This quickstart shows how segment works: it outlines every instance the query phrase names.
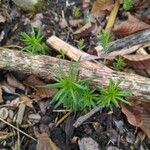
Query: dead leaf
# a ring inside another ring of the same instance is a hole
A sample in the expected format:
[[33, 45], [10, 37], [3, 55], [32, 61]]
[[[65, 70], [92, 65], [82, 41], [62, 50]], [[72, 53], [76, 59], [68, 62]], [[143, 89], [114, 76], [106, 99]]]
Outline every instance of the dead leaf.
[[37, 13], [39, 14], [36, 14], [32, 22], [31, 23], [32, 27], [37, 28], [41, 28], [42, 27], [42, 23], [43, 15], [42, 13]]
[[4, 119], [8, 119], [7, 118], [9, 114], [8, 109], [4, 107], [2, 108], [0, 108], [0, 118]]
[[35, 135], [38, 139], [37, 148], [37, 150], [61, 150], [61, 149], [57, 147], [55, 143], [51, 140], [49, 136], [46, 132], [45, 130], [48, 128], [46, 126], [45, 129], [40, 129], [42, 133], [39, 133], [38, 129], [36, 128], [34, 128], [34, 131]]
[[22, 103], [31, 108], [33, 108], [32, 102], [33, 102], [29, 97], [25, 95], [21, 95], [20, 98], [20, 102], [18, 103]]
[[20, 82], [11, 74], [7, 74], [6, 77], [7, 83], [11, 86], [17, 88], [18, 88], [24, 91], [25, 89], [24, 85]]
[[129, 13], [127, 13], [128, 19], [129, 20], [124, 21], [117, 25], [116, 24], [113, 30], [116, 34], [123, 36], [127, 36], [129, 35], [137, 32], [140, 31], [147, 29], [149, 29], [150, 27], [150, 25], [145, 23], [145, 22], [142, 21], [138, 19]]
[[36, 87], [35, 94], [34, 93], [33, 98], [38, 98], [36, 99], [40, 98], [41, 99], [51, 97], [55, 94], [54, 93], [58, 91], [58, 89], [53, 88], [47, 89], [49, 88], [44, 88]]
[[40, 85], [45, 85], [45, 84], [42, 80], [37, 77], [33, 75], [29, 76], [24, 82], [24, 84], [32, 88], [33, 88], [34, 92], [34, 95], [33, 93], [32, 98], [38, 98], [36, 99], [40, 98], [40, 99], [48, 97], [52, 97], [52, 95], [58, 90], [54, 88], [47, 89], [49, 88], [37, 87], [38, 85], [42, 86]]
[[[148, 55], [147, 51], [143, 48], [145, 47], [143, 47], [139, 48], [136, 52], [136, 54], [138, 54], [141, 55], [139, 54], [144, 55]], [[146, 69], [148, 70], [144, 70], [142, 71], [146, 72], [146, 77], [150, 77], [150, 69]], [[140, 69], [139, 71], [141, 71]]]
[[96, 20], [92, 21], [87, 23], [82, 27], [73, 33], [75, 37], [75, 38], [80, 39], [78, 38], [84, 37], [96, 29], [97, 29], [97, 25]]
[[150, 138], [150, 108], [149, 110], [150, 106], [150, 103], [148, 102], [139, 100], [137, 97], [129, 97], [128, 99], [131, 104], [132, 105], [126, 105], [128, 104], [121, 103], [121, 110], [126, 116], [130, 124], [135, 125], [133, 126], [139, 127], [144, 131], [146, 135]]
[[16, 88], [9, 85], [8, 84], [4, 79], [1, 83], [2, 87], [3, 90], [8, 93], [15, 94], [15, 92]]
[[139, 55], [135, 54], [137, 55], [124, 55], [123, 57], [125, 61], [126, 64], [131, 67], [135, 69], [146, 69], [144, 70], [150, 69], [150, 55]]
[[15, 133], [13, 132], [8, 132], [0, 131], [0, 140], [4, 140], [13, 136], [15, 136]]
[[38, 78], [38, 77], [34, 75], [31, 75], [27, 77], [23, 82], [26, 86], [32, 87], [33, 85], [33, 87], [37, 85], [42, 85], [43, 83], [43, 81]]
[[84, 22], [83, 19], [76, 19], [70, 18], [69, 21], [69, 25], [73, 27], [77, 27]]
[[74, 130], [73, 124], [74, 122], [74, 116], [69, 116], [66, 121], [65, 126], [66, 139], [66, 143], [69, 144], [69, 142], [72, 136], [73, 136]]
[[110, 12], [113, 7], [114, 3], [114, 1], [112, 0], [96, 0], [94, 4], [93, 3], [92, 11], [91, 11], [94, 16], [97, 17], [101, 17], [107, 15], [107, 13], [109, 10]]
[[60, 150], [56, 145], [49, 137], [47, 133], [43, 133], [39, 136], [37, 146], [37, 150]]
[[90, 47], [92, 48], [88, 49], [87, 53], [91, 55], [93, 55], [97, 56], [97, 52], [95, 48], [94, 47]]
[[59, 22], [59, 27], [60, 25], [61, 29], [66, 29], [64, 28], [68, 27], [68, 24], [65, 18], [64, 18]]
[[150, 6], [149, 8], [150, 4], [150, 1], [148, 0], [144, 0], [142, 1], [138, 0], [139, 2], [134, 3], [136, 4], [135, 8], [134, 6], [135, 12], [133, 12], [136, 17], [141, 20], [149, 24], [150, 24]]
[[0, 13], [0, 23], [4, 23], [6, 20]]
[[20, 103], [20, 98], [18, 96], [16, 99], [12, 100], [9, 104], [9, 106], [14, 107], [18, 107]]
[[82, 0], [82, 5], [83, 9], [85, 9], [89, 8], [89, 7], [91, 3], [91, 1], [89, 0]]

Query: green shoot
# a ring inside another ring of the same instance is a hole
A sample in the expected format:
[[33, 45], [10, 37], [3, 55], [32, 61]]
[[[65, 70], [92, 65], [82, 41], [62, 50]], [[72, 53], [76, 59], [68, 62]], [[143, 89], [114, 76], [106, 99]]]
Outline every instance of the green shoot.
[[87, 22], [91, 22], [94, 18], [92, 14], [91, 13], [84, 16], [84, 22], [89, 23]]
[[91, 0], [92, 5], [96, 0]]
[[78, 72], [79, 72], [77, 64], [71, 64], [67, 73], [66, 74], [63, 68], [59, 66], [56, 71], [56, 78], [53, 79], [58, 83], [53, 84], [49, 84], [44, 87], [49, 88], [58, 88], [59, 90], [55, 93], [51, 102], [51, 103], [55, 104], [55, 108], [59, 107], [61, 105], [67, 109], [69, 109], [73, 111], [80, 111], [86, 108], [91, 108], [95, 106], [97, 98], [97, 96], [94, 92], [94, 90], [92, 91], [90, 90], [89, 85], [89, 84], [92, 79], [93, 78], [82, 79], [78, 79]]
[[123, 7], [126, 11], [130, 10], [133, 6], [133, 0], [124, 0], [123, 5]]
[[51, 103], [55, 105], [55, 108], [62, 106], [65, 108], [75, 112], [77, 111], [81, 111], [87, 108], [91, 109], [92, 108], [96, 106], [98, 104], [102, 106], [103, 107], [107, 107], [112, 108], [112, 106], [120, 107], [119, 106], [119, 102], [123, 102], [127, 104], [129, 104], [129, 103], [125, 98], [126, 96], [130, 96], [129, 92], [125, 90], [121, 90], [119, 87], [120, 81], [115, 82], [112, 80], [109, 81], [109, 83], [108, 87], [99, 86], [100, 95], [96, 93], [95, 90], [91, 90], [90, 86], [90, 82], [95, 78], [78, 79], [79, 72], [78, 65], [77, 63], [71, 63], [69, 67], [68, 72], [64, 71], [64, 70], [60, 65], [55, 71], [55, 75], [54, 80], [57, 82], [53, 84], [47, 84], [46, 86], [42, 86], [42, 87], [49, 88], [55, 88], [60, 89], [54, 93]]
[[59, 55], [55, 56], [60, 59], [65, 59], [65, 53], [61, 50]]
[[30, 35], [26, 34], [28, 33], [22, 32], [21, 35], [21, 40], [24, 42], [25, 46], [22, 50], [23, 50], [32, 54], [48, 54], [48, 49], [47, 45], [43, 42], [43, 37], [41, 29], [40, 28], [36, 34], [36, 32], [34, 28], [32, 28], [32, 34]]
[[103, 31], [99, 33], [97, 37], [98, 37], [98, 40], [99, 42], [102, 46], [107, 53], [110, 49], [110, 45], [111, 47], [110, 43], [112, 40], [112, 38], [110, 34], [110, 31]]
[[72, 8], [72, 16], [75, 17], [79, 17], [80, 15], [80, 8], [79, 8], [75, 6]]
[[75, 41], [77, 44], [77, 48], [81, 50], [83, 50], [83, 49], [85, 46], [85, 41], [82, 37], [82, 39], [76, 40]]
[[125, 65], [124, 58], [120, 56], [118, 56], [115, 60], [115, 62], [113, 64], [114, 69], [117, 70], [117, 71], [122, 69]]
[[116, 82], [112, 80], [110, 80], [109, 83], [108, 87], [104, 87], [102, 86], [98, 87], [100, 88], [101, 95], [100, 96], [100, 101], [99, 99], [98, 104], [102, 105], [103, 107], [107, 107], [112, 108], [112, 106], [120, 107], [119, 106], [119, 101], [123, 102], [127, 104], [129, 104], [129, 103], [125, 98], [125, 97], [130, 95], [131, 94], [127, 91], [119, 89], [119, 84], [122, 82], [118, 81]]

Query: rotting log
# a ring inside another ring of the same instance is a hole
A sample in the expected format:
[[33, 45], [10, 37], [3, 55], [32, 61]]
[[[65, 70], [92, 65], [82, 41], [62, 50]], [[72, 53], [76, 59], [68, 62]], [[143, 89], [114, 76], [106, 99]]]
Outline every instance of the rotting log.
[[[40, 55], [41, 56], [38, 55], [34, 56], [30, 54], [24, 52], [6, 49], [1, 49], [0, 52], [0, 69], [2, 69], [12, 71], [21, 71], [22, 73], [33, 74], [43, 78], [47, 78], [49, 79], [54, 76], [55, 76], [54, 70], [60, 65], [64, 68], [65, 72], [66, 70], [67, 72], [70, 61], [60, 59], [48, 56]], [[82, 61], [79, 66], [80, 72], [80, 77], [82, 78], [95, 76], [96, 78], [93, 82], [93, 84], [98, 84], [100, 83], [107, 86], [109, 82], [109, 79], [117, 80], [121, 78], [122, 82], [119, 87], [123, 89], [128, 89], [135, 95], [143, 98], [143, 100], [150, 101], [150, 79], [137, 75], [129, 73], [118, 72], [97, 67], [91, 66], [90, 65], [86, 66], [85, 66]]]
[[149, 29], [142, 31], [131, 35], [123, 38], [121, 39], [119, 39], [110, 43], [111, 47], [110, 51], [114, 51], [119, 50], [126, 47], [126, 48], [134, 46], [134, 45], [143, 44], [150, 42], [150, 29]]

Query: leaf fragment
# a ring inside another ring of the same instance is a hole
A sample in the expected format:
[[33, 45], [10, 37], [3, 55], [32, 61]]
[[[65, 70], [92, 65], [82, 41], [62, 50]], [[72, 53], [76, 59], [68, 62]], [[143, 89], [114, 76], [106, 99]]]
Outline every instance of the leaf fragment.
[[134, 16], [129, 13], [127, 13], [128, 19], [129, 20], [124, 21], [119, 24], [115, 25], [114, 29], [112, 30], [117, 34], [123, 36], [127, 36], [131, 34], [135, 33], [139, 31], [146, 30], [144, 29], [149, 29], [150, 27], [150, 25], [138, 19]]
[[84, 25], [84, 26], [80, 28], [76, 31], [74, 33], [75, 38], [80, 39], [78, 38], [84, 37], [90, 33], [92, 32], [94, 34], [96, 30], [97, 32], [97, 27], [98, 29], [97, 24], [95, 20], [90, 22], [89, 22]]
[[38, 100], [38, 98], [42, 99], [45, 98], [50, 97], [58, 90], [55, 88], [50, 88], [52, 89], [40, 87], [37, 86], [43, 86], [45, 84], [42, 80], [37, 77], [33, 75], [31, 75], [24, 81], [24, 85], [25, 84], [30, 87], [34, 89], [34, 95], [33, 93], [32, 98], [37, 98]]
[[11, 74], [7, 74], [6, 76], [7, 82], [10, 86], [21, 89], [21, 90], [25, 90], [25, 88], [23, 84], [19, 81]]
[[91, 11], [94, 16], [96, 17], [100, 17], [104, 16], [110, 11], [111, 11], [112, 8], [114, 4], [114, 1], [112, 0], [96, 0], [95, 3], [94, 3]]
[[37, 150], [60, 150], [56, 145], [49, 137], [47, 133], [42, 133], [39, 137], [38, 139]]
[[150, 108], [149, 110], [150, 106], [150, 103], [148, 102], [139, 100], [137, 97], [128, 97], [128, 99], [131, 105], [126, 105], [125, 103], [121, 103], [121, 110], [126, 116], [128, 120], [128, 122], [134, 126], [139, 127], [143, 130], [146, 135], [150, 138]]
[[126, 64], [131, 67], [135, 69], [146, 69], [144, 70], [150, 69], [150, 55], [140, 55], [134, 54], [136, 55], [124, 55], [123, 57], [125, 61]]

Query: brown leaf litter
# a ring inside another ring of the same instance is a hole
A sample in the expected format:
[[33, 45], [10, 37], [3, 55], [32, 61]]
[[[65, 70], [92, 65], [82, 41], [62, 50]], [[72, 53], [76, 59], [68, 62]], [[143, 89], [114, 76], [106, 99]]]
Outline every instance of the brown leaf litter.
[[128, 122], [134, 126], [141, 128], [150, 139], [150, 108], [149, 110], [150, 106], [150, 103], [148, 102], [139, 100], [139, 98], [137, 97], [129, 97], [128, 99], [131, 105], [126, 105], [128, 104], [121, 103], [121, 110], [126, 116], [128, 120]]
[[128, 19], [129, 20], [124, 21], [119, 24], [116, 24], [114, 27], [113, 32], [119, 35], [123, 36], [127, 36], [137, 32], [140, 31], [147, 29], [149, 29], [150, 27], [150, 25], [138, 19], [134, 16], [129, 13], [127, 13]]

